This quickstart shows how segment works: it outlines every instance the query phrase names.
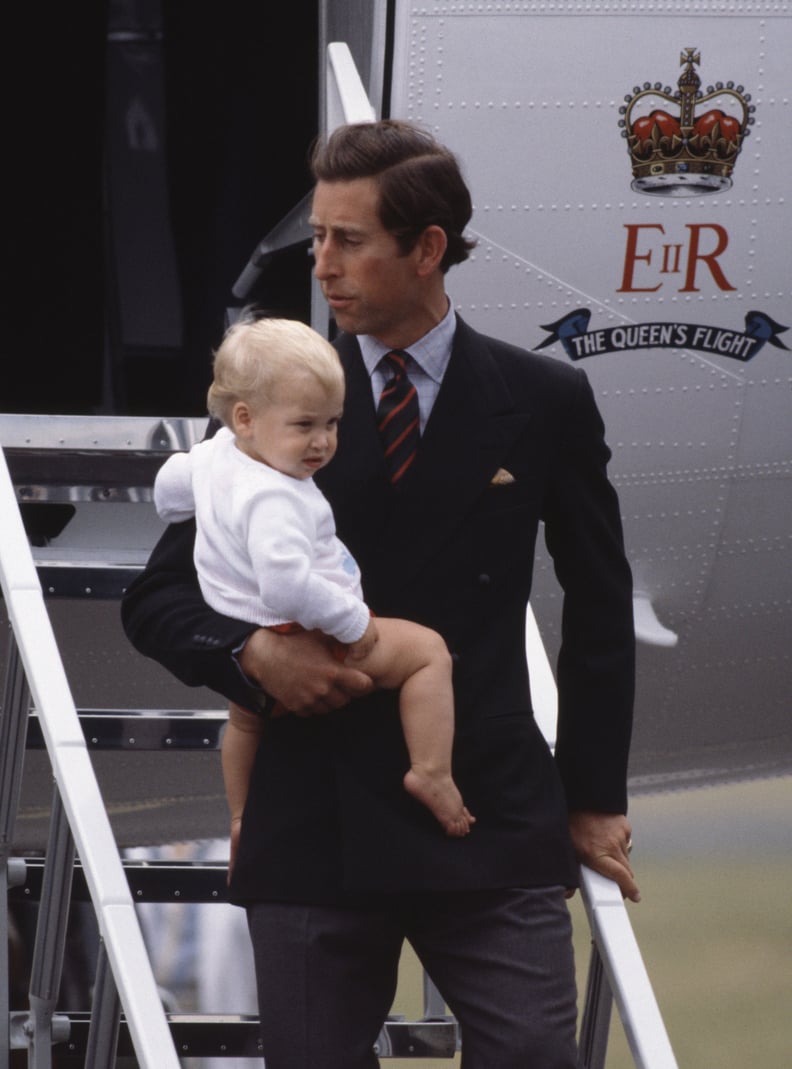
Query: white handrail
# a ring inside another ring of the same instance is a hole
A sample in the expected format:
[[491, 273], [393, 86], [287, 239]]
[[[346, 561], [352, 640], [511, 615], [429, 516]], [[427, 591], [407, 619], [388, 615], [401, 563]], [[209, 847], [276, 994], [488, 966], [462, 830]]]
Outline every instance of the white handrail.
[[[677, 1064], [629, 918], [621, 893], [616, 883], [585, 867], [581, 867], [581, 894], [588, 917], [593, 939], [603, 964], [636, 1066], [640, 1069], [677, 1069]], [[530, 605], [526, 615], [526, 651], [531, 682], [531, 695], [537, 721], [551, 749], [555, 746], [557, 716], [557, 688], [542, 640]]]
[[[348, 45], [344, 41], [327, 44], [327, 60], [325, 72], [325, 88], [323, 130], [328, 134], [341, 124], [372, 121], [376, 118], [376, 112], [369, 99]], [[329, 308], [314, 274], [311, 285], [311, 326], [325, 337], [329, 337], [330, 317]]]
[[328, 43], [327, 92], [327, 127], [328, 133], [340, 124], [371, 121], [375, 120], [375, 110], [371, 104], [349, 48], [345, 42]]
[[180, 1065], [147, 953], [124, 871], [84, 738], [56, 642], [18, 507], [4, 452], [0, 446], [0, 514], [4, 518], [0, 535], [0, 583], [31, 693], [36, 706], [53, 772], [82, 865], [137, 1057], [142, 1069], [178, 1069]]
[[640, 1069], [677, 1069], [677, 1064], [629, 918], [621, 893], [616, 883], [583, 866], [581, 872], [581, 892], [595, 944], [599, 952], [636, 1066]]

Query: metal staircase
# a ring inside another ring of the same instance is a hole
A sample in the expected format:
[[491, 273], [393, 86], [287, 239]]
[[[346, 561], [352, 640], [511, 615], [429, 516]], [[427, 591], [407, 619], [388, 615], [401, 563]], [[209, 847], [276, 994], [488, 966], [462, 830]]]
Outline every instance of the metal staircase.
[[[82, 420], [72, 417], [55, 431], [47, 417], [8, 417], [0, 419], [4, 451], [0, 468], [0, 578], [9, 621], [6, 675], [0, 726], [0, 890], [11, 911], [22, 903], [39, 903], [27, 1007], [9, 1006], [9, 912], [0, 910], [0, 1050], [27, 1050], [28, 1066], [44, 1069], [57, 1065], [111, 1066], [132, 1055], [143, 1069], [168, 1069], [184, 1057], [260, 1057], [256, 1016], [165, 1013], [134, 907], [142, 902], [225, 902], [225, 866], [221, 863], [139, 862], [121, 856], [136, 834], [121, 816], [114, 831], [93, 766], [100, 760], [136, 760], [131, 789], [152, 802], [154, 815], [171, 833], [176, 794], [184, 794], [184, 810], [176, 810], [176, 832], [186, 839], [207, 828], [190, 799], [206, 793], [205, 762], [217, 763], [225, 711], [195, 708], [76, 708], [48, 611], [59, 596], [98, 604], [117, 600], [129, 579], [143, 565], [157, 530], [151, 526], [150, 481], [165, 452], [186, 446], [204, 430], [200, 421]], [[676, 1064], [618, 888], [584, 869], [582, 892], [592, 931], [592, 956], [581, 1028], [581, 1066], [603, 1069], [613, 1003], [617, 1006], [637, 1066], [643, 1069], [674, 1069]], [[450, 1058], [458, 1048], [457, 1028], [430, 979], [425, 979], [423, 1018], [387, 1020], [376, 1047], [381, 1058]], [[71, 905], [90, 902], [100, 933], [91, 1003], [79, 1012], [61, 1010], [58, 999]], [[555, 686], [533, 618], [529, 613], [528, 655], [538, 720], [552, 745], [555, 720]], [[40, 542], [48, 505], [71, 504], [73, 527], [31, 550], [18, 507], [21, 502], [44, 510], [34, 525]], [[49, 823], [43, 852], [41, 830], [17, 818], [27, 764], [38, 777], [35, 798], [52, 788], [52, 801], [38, 821]], [[169, 780], [163, 792], [160, 761], [173, 762], [173, 753], [202, 762], [180, 787]], [[226, 827], [223, 799], [210, 793], [204, 805], [216, 812], [217, 829]], [[31, 761], [45, 755], [52, 770], [44, 774]], [[115, 546], [107, 544], [106, 531], [115, 532]]]
[[[29, 986], [29, 1008], [20, 1014], [8, 1006], [9, 972], [5, 961], [0, 986], [6, 997], [0, 1015], [0, 1049], [28, 1048], [28, 1064], [38, 1069], [51, 1066], [53, 1043], [70, 1044], [70, 1025], [56, 1013], [65, 949], [75, 851], [79, 853], [100, 933], [91, 1015], [86, 1042], [86, 1066], [113, 1065], [122, 1006], [140, 1065], [168, 1069], [179, 1065], [135, 912], [134, 903], [103, 802], [45, 605], [41, 586], [16, 501], [16, 496], [4, 455], [0, 473], [0, 505], [4, 519], [0, 548], [0, 568], [3, 596], [10, 623], [0, 740], [3, 763], [0, 821], [0, 878], [4, 900], [10, 887], [25, 886], [29, 864], [15, 852], [15, 826], [22, 781], [23, 761], [31, 696], [38, 715], [55, 779]], [[19, 495], [30, 500], [45, 482], [26, 479]], [[3, 956], [9, 943], [8, 910], [3, 906], [2, 917]]]

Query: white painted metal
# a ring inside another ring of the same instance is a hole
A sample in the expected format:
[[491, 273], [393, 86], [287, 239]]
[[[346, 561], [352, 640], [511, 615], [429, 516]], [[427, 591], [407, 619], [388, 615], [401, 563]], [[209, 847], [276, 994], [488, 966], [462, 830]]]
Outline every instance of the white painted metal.
[[[637, 1069], [676, 1069], [677, 1065], [670, 1043], [621, 893], [616, 883], [582, 866], [581, 871], [581, 893], [591, 928], [593, 940], [599, 953]], [[536, 719], [551, 749], [555, 744], [557, 713], [557, 688], [532, 610], [529, 605], [526, 624], [526, 651], [531, 682], [531, 695]]]
[[557, 693], [555, 681], [533, 610], [529, 603], [526, 615], [526, 652], [529, 669], [531, 697], [535, 718], [551, 749], [555, 748], [557, 721]]
[[0, 512], [4, 519], [0, 535], [0, 582], [33, 699], [37, 708], [53, 770], [86, 879], [141, 1069], [178, 1069], [179, 1063], [151, 968], [121, 862], [106, 813], [44, 603], [44, 599], [19, 512], [4, 453], [0, 449]]
[[[330, 42], [326, 49], [324, 113], [321, 117], [322, 130], [328, 133], [343, 123], [373, 121], [376, 116], [348, 45], [344, 42]], [[329, 308], [316, 279], [312, 277], [311, 300], [311, 326], [325, 337], [329, 336]]]
[[358, 73], [349, 47], [343, 41], [328, 44], [328, 79], [327, 83], [328, 101], [328, 129], [332, 130], [336, 126], [342, 123], [372, 121], [375, 117], [375, 113]]
[[183, 417], [171, 418], [128, 416], [83, 416], [0, 413], [0, 441], [5, 448], [45, 450], [49, 449], [80, 450], [88, 453], [106, 451], [133, 451], [145, 454], [153, 451], [170, 450], [186, 450], [203, 438], [207, 422], [206, 417]]
[[677, 1064], [635, 936], [620, 892], [616, 884], [584, 866], [581, 871], [581, 891], [595, 943], [598, 949], [637, 1069], [677, 1069]]

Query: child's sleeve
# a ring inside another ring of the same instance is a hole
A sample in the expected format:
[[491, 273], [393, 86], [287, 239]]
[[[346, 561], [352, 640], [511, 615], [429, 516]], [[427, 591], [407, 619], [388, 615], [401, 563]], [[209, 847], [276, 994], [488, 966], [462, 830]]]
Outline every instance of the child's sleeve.
[[195, 502], [191, 477], [191, 459], [189, 453], [177, 453], [169, 457], [157, 473], [154, 484], [154, 503], [159, 517], [166, 522], [171, 523], [183, 522], [193, 517], [195, 513]]

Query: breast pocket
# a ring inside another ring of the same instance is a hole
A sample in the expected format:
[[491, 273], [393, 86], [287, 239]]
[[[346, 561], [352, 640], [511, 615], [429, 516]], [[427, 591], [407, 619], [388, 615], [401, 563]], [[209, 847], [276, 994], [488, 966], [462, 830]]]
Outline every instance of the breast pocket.
[[540, 515], [540, 497], [537, 480], [527, 479], [507, 485], [488, 487], [478, 503], [473, 522], [475, 564], [482, 574], [493, 578], [510, 574], [516, 569], [530, 568], [533, 558]]

